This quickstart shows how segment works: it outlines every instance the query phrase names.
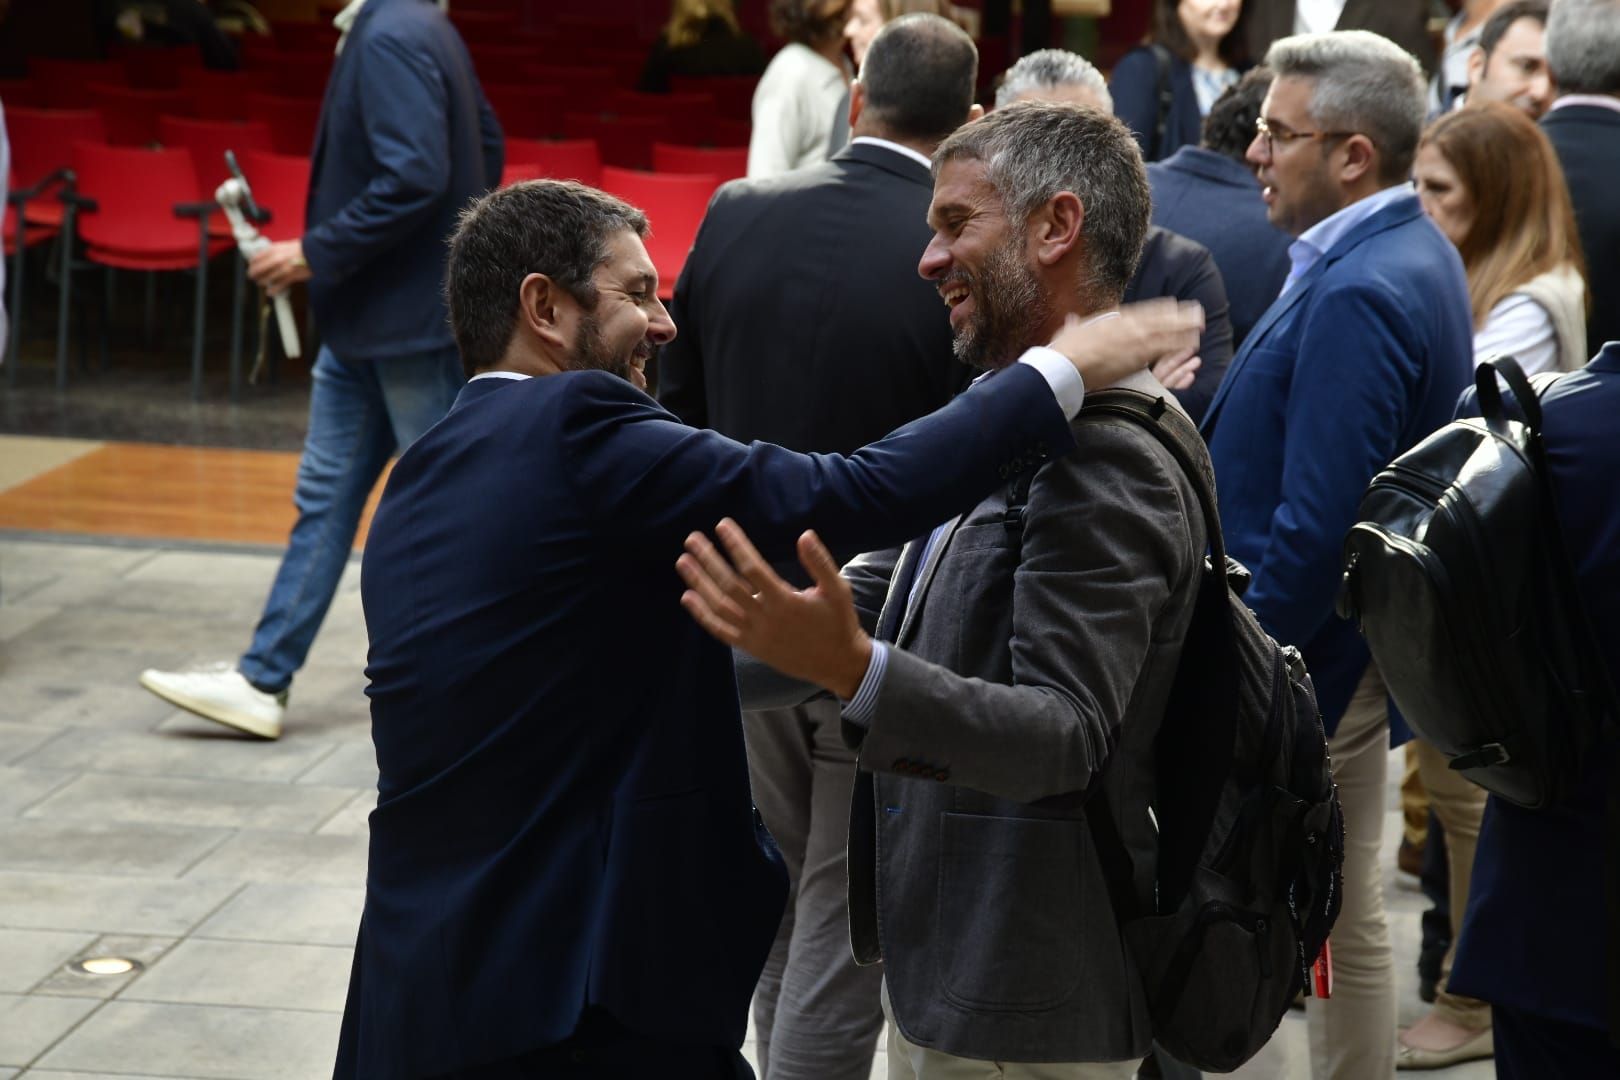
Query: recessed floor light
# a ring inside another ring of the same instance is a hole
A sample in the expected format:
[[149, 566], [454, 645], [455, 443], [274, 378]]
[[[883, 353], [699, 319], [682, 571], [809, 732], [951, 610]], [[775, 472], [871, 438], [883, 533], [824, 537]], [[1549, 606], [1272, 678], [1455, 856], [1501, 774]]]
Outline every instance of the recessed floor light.
[[101, 976], [112, 976], [121, 975], [140, 970], [143, 966], [138, 960], [114, 956], [97, 956], [76, 960], [70, 963], [71, 968], [86, 974]]

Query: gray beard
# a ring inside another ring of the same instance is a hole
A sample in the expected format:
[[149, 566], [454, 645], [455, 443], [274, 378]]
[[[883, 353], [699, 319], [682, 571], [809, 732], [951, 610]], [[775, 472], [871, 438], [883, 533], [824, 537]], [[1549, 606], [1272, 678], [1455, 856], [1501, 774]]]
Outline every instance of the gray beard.
[[957, 333], [953, 341], [953, 351], [958, 360], [980, 370], [999, 369], [1013, 363], [1022, 352], [1032, 345], [1036, 329], [1050, 319], [1051, 305], [1023, 258], [1023, 236], [1014, 236], [988, 257], [980, 275], [975, 313]]

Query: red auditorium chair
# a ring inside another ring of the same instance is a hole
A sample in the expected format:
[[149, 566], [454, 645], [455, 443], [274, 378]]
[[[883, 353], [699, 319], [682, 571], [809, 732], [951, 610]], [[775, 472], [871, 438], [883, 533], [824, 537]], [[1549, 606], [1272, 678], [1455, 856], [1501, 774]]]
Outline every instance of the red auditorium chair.
[[[539, 170], [533, 175], [521, 175], [518, 179], [546, 178], [575, 180], [593, 187], [600, 187], [603, 167], [598, 144], [592, 139], [580, 139], [545, 141], [517, 138], [506, 139], [506, 166]], [[503, 175], [503, 186], [507, 181]]]
[[649, 169], [651, 165], [651, 143], [665, 134], [664, 122], [660, 118], [571, 112], [564, 114], [564, 131], [569, 139], [595, 139], [604, 163], [630, 169]]
[[278, 47], [284, 51], [324, 51], [329, 55], [335, 55], [336, 47], [340, 36], [329, 20], [315, 21], [287, 22], [275, 21], [271, 23], [272, 36]]
[[658, 173], [693, 174], [714, 174], [720, 183], [746, 176], [748, 151], [746, 147], [698, 147], [656, 142], [652, 146], [654, 171]]
[[660, 94], [619, 91], [608, 98], [602, 112], [630, 117], [654, 117], [661, 121], [662, 128], [657, 137], [669, 143], [683, 145], [701, 145], [710, 142], [709, 130], [715, 105], [712, 95]]
[[[544, 53], [531, 45], [517, 45], [473, 43], [467, 47], [480, 83], [499, 83], [510, 84], [528, 81], [528, 70], [544, 60]], [[560, 80], [546, 79], [547, 83], [555, 83]]]
[[[224, 160], [225, 150], [233, 151], [239, 159], [247, 151], [272, 151], [273, 143], [270, 127], [263, 120], [240, 123], [200, 120], [182, 117], [162, 116], [158, 122], [158, 141], [165, 149], [184, 148], [191, 154], [201, 201], [211, 200], [216, 189], [230, 174]], [[229, 224], [221, 214], [212, 219], [211, 226], [216, 235], [231, 236]]]
[[134, 46], [119, 50], [117, 58], [123, 63], [127, 84], [132, 88], [154, 90], [175, 90], [181, 87], [180, 77], [182, 72], [189, 69], [202, 69], [202, 56], [194, 44], [164, 47], [142, 47]]
[[4, 256], [11, 261], [8, 282], [10, 292], [7, 303], [11, 318], [6, 360], [8, 385], [15, 386], [18, 369], [18, 349], [22, 334], [25, 290], [26, 249], [55, 238], [60, 230], [53, 226], [28, 224], [24, 216], [30, 202], [47, 198], [59, 212], [62, 205], [51, 196], [56, 185], [65, 182], [65, 172], [53, 173], [32, 188], [20, 185], [17, 172], [12, 170], [9, 177], [3, 225]]
[[[185, 149], [161, 150], [96, 145], [80, 142], [73, 147], [73, 168], [77, 181], [77, 194], [70, 199], [69, 227], [75, 227], [88, 263], [105, 267], [152, 272], [193, 270], [196, 280], [192, 357], [192, 398], [201, 398], [208, 258], [230, 247], [229, 241], [210, 239], [207, 220], [213, 203], [201, 200], [191, 156]], [[57, 384], [66, 388], [68, 319], [60, 321], [57, 354]], [[74, 266], [65, 244], [60, 299], [65, 310], [70, 302]]]
[[611, 69], [537, 62], [526, 66], [523, 76], [527, 80], [564, 87], [572, 101], [586, 107], [594, 105], [620, 89], [617, 78]]
[[204, 68], [182, 69], [180, 76], [181, 89], [190, 95], [193, 116], [198, 119], [220, 121], [240, 121], [248, 119], [247, 96], [252, 93], [272, 93], [275, 86], [275, 78], [270, 72], [218, 71]]
[[0, 102], [8, 109], [18, 106], [37, 108], [45, 107], [43, 91], [30, 80], [18, 78], [0, 78]]
[[672, 76], [670, 81], [672, 91], [679, 94], [694, 93], [711, 95], [714, 100], [713, 116], [726, 120], [746, 123], [751, 121], [752, 100], [759, 81], [758, 76]]
[[190, 94], [179, 90], [140, 90], [114, 85], [94, 84], [89, 89], [92, 104], [101, 114], [106, 127], [106, 142], [119, 146], [149, 146], [157, 140], [157, 120], [160, 115], [189, 115], [191, 108]]
[[482, 83], [484, 92], [500, 123], [504, 134], [510, 137], [537, 139], [561, 136], [563, 110], [571, 95], [561, 86], [537, 85], [527, 82], [510, 84], [486, 81]]
[[248, 119], [264, 121], [271, 129], [273, 149], [278, 153], [307, 156], [312, 154], [319, 121], [321, 102], [316, 99], [257, 93], [246, 94]]
[[93, 107], [90, 89], [92, 84], [123, 85], [127, 79], [124, 65], [117, 61], [66, 60], [50, 58], [30, 58], [28, 62], [29, 78], [36, 86], [46, 107], [57, 109], [77, 109]]
[[469, 45], [486, 42], [494, 44], [510, 40], [519, 33], [520, 15], [516, 10], [461, 10], [461, 4], [456, 4], [449, 13], [450, 21]]
[[319, 102], [324, 96], [325, 88], [335, 60], [335, 54], [329, 50], [310, 50], [290, 51], [284, 49], [275, 61], [273, 90], [284, 96], [309, 98]]
[[274, 72], [275, 64], [281, 53], [281, 48], [274, 38], [252, 33], [245, 33], [237, 39], [238, 63], [243, 71], [256, 72]]
[[644, 243], [659, 275], [658, 297], [666, 300], [672, 298], [675, 286], [718, 181], [713, 174], [686, 175], [646, 173], [608, 166], [603, 168], [602, 189], [638, 207], [648, 215], [651, 231]]
[[259, 226], [260, 231], [268, 238], [276, 242], [300, 238], [304, 231], [304, 217], [312, 166], [310, 157], [249, 150], [237, 155], [238, 163], [253, 193], [255, 204], [271, 213], [270, 221]]
[[716, 147], [748, 147], [751, 136], [751, 124], [747, 123], [713, 118], [708, 125], [708, 143]]
[[[90, 109], [78, 110], [14, 108], [7, 107], [5, 117], [11, 146], [13, 171], [20, 186], [26, 188], [35, 187], [57, 172], [71, 168], [74, 145], [79, 142], [106, 143], [105, 126], [100, 113]], [[64, 207], [57, 199], [30, 200], [23, 211], [28, 224], [56, 228], [62, 224]]]

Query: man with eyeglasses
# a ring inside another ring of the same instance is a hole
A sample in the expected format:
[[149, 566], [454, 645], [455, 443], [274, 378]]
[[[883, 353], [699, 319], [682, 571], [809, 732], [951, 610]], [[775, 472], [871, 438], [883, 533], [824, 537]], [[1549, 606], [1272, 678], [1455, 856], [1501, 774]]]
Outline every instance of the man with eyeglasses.
[[1382, 904], [1379, 857], [1390, 724], [1405, 734], [1356, 627], [1334, 616], [1341, 543], [1371, 476], [1395, 456], [1446, 422], [1472, 369], [1472, 329], [1466, 278], [1455, 249], [1424, 215], [1407, 181], [1424, 119], [1426, 88], [1417, 60], [1386, 39], [1362, 30], [1286, 37], [1272, 45], [1264, 62], [1275, 72], [1246, 158], [1257, 170], [1270, 222], [1296, 237], [1282, 293], [1248, 335], [1203, 420], [1216, 472], [1228, 550], [1254, 573], [1245, 599], [1273, 637], [1302, 648], [1318, 692], [1346, 822], [1345, 903], [1330, 940], [1336, 969], [1333, 997], [1307, 1004], [1315, 1076], [1340, 1080], [1391, 1076], [1395, 1066], [1396, 1005], [1389, 934]]

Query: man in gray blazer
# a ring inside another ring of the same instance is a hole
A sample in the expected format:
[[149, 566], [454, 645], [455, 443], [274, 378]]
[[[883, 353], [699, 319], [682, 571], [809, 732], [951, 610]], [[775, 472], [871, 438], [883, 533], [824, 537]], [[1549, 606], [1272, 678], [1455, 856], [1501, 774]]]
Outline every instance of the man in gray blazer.
[[[719, 526], [731, 562], [697, 534], [677, 565], [689, 587], [682, 604], [713, 634], [774, 669], [744, 659], [738, 670], [746, 704], [786, 704], [820, 688], [841, 700], [844, 736], [859, 754], [849, 853], [850, 927], [855, 954], [863, 964], [883, 960], [890, 1080], [984, 1077], [990, 1061], [1008, 1078], [1130, 1077], [1152, 1035], [1141, 990], [1123, 948], [1084, 812], [1089, 798], [1107, 799], [1130, 849], [1142, 901], [1151, 903], [1154, 861], [1152, 748], [1189, 621], [1206, 537], [1190, 482], [1153, 436], [1130, 422], [1084, 414], [1074, 424], [1078, 453], [1008, 469], [1008, 487], [903, 548], [859, 557], [842, 572], [810, 533], [799, 552], [816, 585], [795, 591], [762, 563], [734, 522]], [[990, 377], [1069, 318], [1103, 317], [1116, 306], [1135, 265], [1148, 224], [1149, 194], [1140, 155], [1127, 128], [1098, 110], [1032, 102], [1004, 108], [950, 136], [935, 154], [930, 243], [919, 268], [950, 306], [956, 355]], [[1124, 383], [1178, 405], [1151, 374]]]

